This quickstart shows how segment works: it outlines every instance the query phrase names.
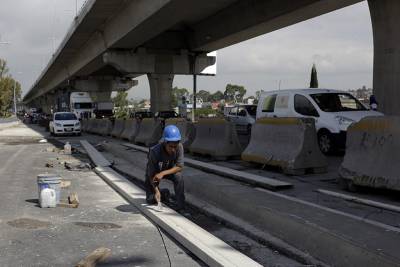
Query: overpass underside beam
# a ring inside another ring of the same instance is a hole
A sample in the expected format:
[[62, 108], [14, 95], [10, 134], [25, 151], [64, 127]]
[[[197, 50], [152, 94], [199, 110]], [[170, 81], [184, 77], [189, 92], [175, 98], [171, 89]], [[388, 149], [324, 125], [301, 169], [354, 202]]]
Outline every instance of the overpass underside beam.
[[212, 56], [207, 56], [206, 53], [194, 56], [187, 51], [183, 50], [180, 54], [153, 54], [142, 51], [135, 53], [127, 51], [109, 51], [103, 55], [103, 60], [105, 64], [109, 64], [122, 73], [129, 74], [178, 74], [182, 75], [199, 74], [207, 67], [216, 63], [216, 57]]
[[207, 67], [215, 64], [216, 58], [205, 54], [195, 55], [183, 49], [180, 54], [163, 54], [149, 53], [142, 50], [135, 53], [124, 51], [108, 51], [103, 57], [104, 63], [111, 65], [121, 73], [130, 74], [147, 74], [150, 86], [151, 104], [151, 111], [155, 112], [163, 110], [170, 110], [172, 107], [172, 88], [174, 75], [178, 74], [185, 75], [200, 74]]
[[374, 93], [377, 99], [380, 111], [392, 115], [400, 115], [400, 107], [399, 103], [400, 99], [400, 32], [399, 28], [400, 20], [400, 1], [396, 0], [368, 0], [371, 15], [374, 43], [374, 58], [373, 83]]

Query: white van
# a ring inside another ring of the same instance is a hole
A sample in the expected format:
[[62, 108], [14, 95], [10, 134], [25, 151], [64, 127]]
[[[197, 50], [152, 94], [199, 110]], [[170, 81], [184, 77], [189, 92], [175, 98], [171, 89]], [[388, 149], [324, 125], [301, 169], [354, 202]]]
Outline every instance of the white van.
[[257, 108], [257, 114], [256, 118], [269, 117], [311, 117], [315, 119], [315, 123], [318, 136], [318, 141], [320, 148], [323, 153], [328, 153], [338, 149], [345, 149], [347, 127], [352, 123], [357, 122], [366, 116], [380, 116], [384, 114], [370, 110], [349, 93], [343, 91], [326, 89], [291, 89], [289, 90], [284, 90], [265, 92], [262, 93]]

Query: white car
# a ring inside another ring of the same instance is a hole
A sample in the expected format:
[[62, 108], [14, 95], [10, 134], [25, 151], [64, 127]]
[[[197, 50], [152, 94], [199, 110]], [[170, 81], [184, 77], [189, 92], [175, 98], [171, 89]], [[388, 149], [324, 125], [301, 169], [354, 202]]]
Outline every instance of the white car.
[[346, 92], [338, 90], [322, 89], [291, 89], [289, 90], [284, 90], [265, 92], [261, 95], [258, 105], [256, 118], [269, 117], [307, 117], [315, 119], [315, 124], [318, 136], [318, 141], [321, 151], [326, 154], [335, 150], [345, 148], [347, 129], [351, 123], [360, 121], [363, 118], [369, 116], [381, 116], [384, 114], [367, 109], [363, 104], [350, 94]]
[[81, 135], [81, 125], [75, 114], [71, 112], [58, 112], [54, 113], [53, 117], [49, 124], [50, 134], [53, 135], [61, 135], [72, 134]]
[[251, 132], [251, 128], [252, 126], [255, 122], [257, 107], [257, 105], [242, 104], [238, 104], [232, 107], [226, 107], [224, 111], [224, 115], [227, 119], [235, 124], [237, 130], [242, 132], [249, 133]]

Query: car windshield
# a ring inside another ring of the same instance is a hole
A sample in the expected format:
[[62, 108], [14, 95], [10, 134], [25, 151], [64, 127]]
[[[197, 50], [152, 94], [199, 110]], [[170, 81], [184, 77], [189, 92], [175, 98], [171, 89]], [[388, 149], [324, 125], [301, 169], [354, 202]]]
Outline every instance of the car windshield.
[[245, 107], [249, 115], [254, 117], [256, 116], [257, 106], [255, 105], [251, 105], [253, 106], [247, 106]]
[[75, 114], [71, 113], [59, 113], [61, 114], [56, 114], [55, 116], [55, 120], [77, 120], [77, 116], [76, 118]]
[[367, 110], [359, 101], [350, 94], [346, 93], [322, 93], [320, 94], [311, 94], [312, 99], [316, 102], [320, 109], [325, 112], [333, 112], [354, 111], [363, 111]]
[[74, 106], [75, 109], [91, 109], [92, 107], [92, 103], [75, 103]]

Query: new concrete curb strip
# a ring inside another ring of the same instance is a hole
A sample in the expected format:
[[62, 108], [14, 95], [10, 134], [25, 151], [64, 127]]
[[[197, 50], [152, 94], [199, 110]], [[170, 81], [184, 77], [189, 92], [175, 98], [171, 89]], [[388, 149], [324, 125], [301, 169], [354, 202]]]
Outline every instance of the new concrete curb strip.
[[208, 172], [216, 174], [253, 185], [272, 190], [278, 190], [285, 189], [289, 188], [293, 186], [292, 184], [277, 180], [244, 172], [239, 171], [235, 170], [225, 167], [207, 163], [191, 159], [185, 158], [185, 164], [192, 167]]
[[95, 165], [99, 167], [107, 167], [111, 166], [111, 164], [108, 160], [104, 158], [104, 156], [97, 151], [90, 143], [85, 140], [81, 140], [80, 142], [89, 155]]
[[154, 206], [148, 206], [145, 201], [145, 192], [133, 184], [110, 168], [108, 167], [103, 168], [97, 167], [94, 171], [102, 178], [113, 188], [151, 220], [176, 239], [180, 243], [204, 262], [210, 266], [261, 266], [261, 265], [239, 252], [227, 244], [172, 210], [164, 206], [162, 211], [154, 210]]
[[[187, 165], [204, 171], [213, 173], [230, 178], [253, 185], [272, 190], [277, 190], [289, 188], [293, 186], [292, 184], [284, 182], [270, 178], [239, 171], [228, 168], [191, 159], [185, 158], [184, 160]], [[123, 146], [129, 147], [143, 152], [147, 154], [150, 149], [139, 146], [131, 144], [123, 144]]]

